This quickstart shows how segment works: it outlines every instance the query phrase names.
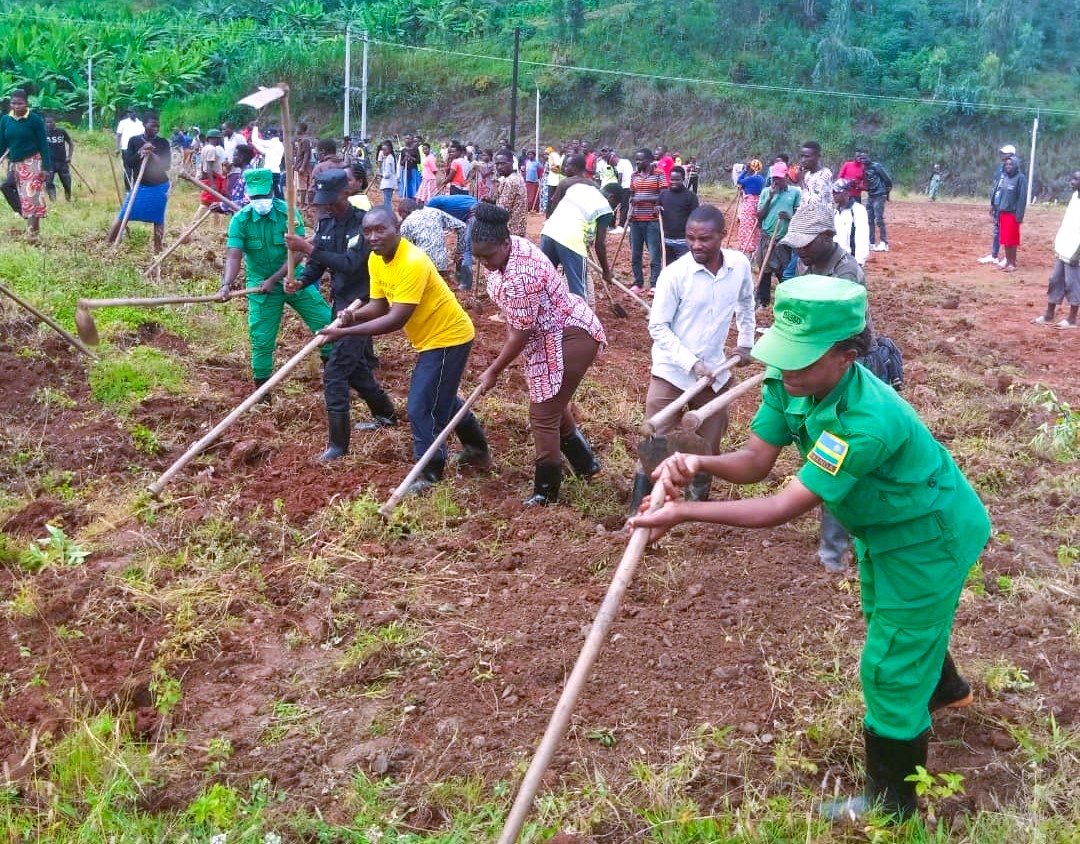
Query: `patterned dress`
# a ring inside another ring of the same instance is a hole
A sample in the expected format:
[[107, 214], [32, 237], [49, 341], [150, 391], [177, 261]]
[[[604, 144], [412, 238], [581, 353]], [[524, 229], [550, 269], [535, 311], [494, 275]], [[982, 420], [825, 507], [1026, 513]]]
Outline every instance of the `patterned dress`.
[[527, 233], [527, 194], [525, 182], [519, 173], [515, 171], [508, 176], [499, 178], [495, 186], [493, 199], [496, 205], [507, 210], [510, 215], [508, 226], [510, 233], [519, 237], [525, 237]]
[[523, 351], [525, 373], [531, 402], [538, 404], [553, 399], [562, 387], [564, 368], [562, 339], [564, 328], [575, 327], [586, 331], [600, 344], [607, 344], [606, 334], [599, 320], [582, 298], [570, 293], [560, 275], [539, 248], [524, 238], [512, 236], [509, 259], [503, 270], [487, 273], [487, 293], [500, 309], [510, 327], [531, 333]]

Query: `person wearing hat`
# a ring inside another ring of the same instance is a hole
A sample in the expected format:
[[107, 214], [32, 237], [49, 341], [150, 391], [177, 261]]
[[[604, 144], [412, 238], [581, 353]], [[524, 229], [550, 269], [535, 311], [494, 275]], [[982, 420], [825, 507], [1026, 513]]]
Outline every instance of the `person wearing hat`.
[[[335, 339], [352, 335], [375, 337], [403, 329], [413, 348], [419, 353], [410, 381], [407, 412], [412, 430], [414, 457], [421, 458], [463, 403], [457, 394], [475, 334], [475, 327], [428, 256], [418, 247], [401, 237], [396, 214], [378, 206], [364, 216], [363, 231], [369, 247], [370, 301], [358, 310], [341, 314], [341, 327], [328, 329], [326, 335]], [[485, 434], [477, 418], [470, 411], [454, 429], [465, 447], [457, 459], [457, 463], [485, 469], [492, 463]], [[445, 444], [427, 464], [408, 492], [419, 494], [441, 480], [445, 469], [447, 452]]]
[[[206, 140], [202, 149], [199, 178], [202, 183], [222, 194], [226, 194], [227, 186], [226, 174], [229, 161], [224, 146], [224, 140], [223, 133], [217, 128], [207, 131]], [[206, 190], [200, 193], [200, 204], [208, 207], [217, 202], [216, 198]]]
[[865, 206], [855, 200], [852, 182], [846, 179], [838, 179], [833, 182], [831, 190], [835, 209], [834, 213], [835, 241], [853, 257], [860, 267], [864, 267], [870, 251], [869, 225]]
[[[1009, 262], [1004, 258], [998, 259], [1000, 248], [1000, 226], [998, 217], [991, 206], [991, 216], [993, 220], [993, 235], [991, 252], [979, 258], [977, 263], [984, 264], [994, 263], [1004, 267]], [[1004, 175], [1004, 166], [1006, 161], [1017, 154], [1017, 148], [1011, 144], [1006, 144], [998, 150], [1000, 159], [993, 176], [990, 194], [991, 204], [993, 205], [994, 196]]]
[[[749, 441], [740, 450], [720, 456], [674, 454], [653, 475], [665, 487], [666, 503], [655, 512], [636, 515], [628, 525], [649, 528], [652, 542], [678, 523], [695, 521], [743, 527], [771, 527], [788, 522], [824, 504], [855, 537], [859, 561], [862, 607], [868, 628], [860, 668], [865, 703], [864, 736], [867, 781], [864, 795], [822, 807], [834, 819], [864, 814], [877, 806], [897, 818], [917, 812], [915, 784], [905, 779], [926, 763], [932, 710], [945, 707], [959, 708], [971, 702], [971, 691], [947, 652], [953, 619], [966, 576], [991, 534], [986, 509], [949, 454], [899, 394], [855, 361], [869, 350], [865, 288], [847, 280], [805, 275], [782, 284], [777, 291], [774, 322], [754, 346], [751, 354], [767, 366], [761, 404], [752, 421]], [[698, 472], [707, 472], [731, 483], [761, 483], [772, 470], [783, 447], [794, 444], [806, 462], [779, 493], [750, 499], [711, 502], [682, 501], [682, 490]]]
[[759, 307], [768, 307], [772, 298], [771, 290], [773, 277], [781, 278], [792, 256], [791, 249], [782, 243], [792, 216], [801, 203], [801, 192], [788, 181], [788, 166], [779, 159], [770, 166], [770, 189], [759, 202], [756, 214], [761, 226], [762, 236], [759, 240], [755, 262], [762, 269], [756, 293], [756, 300]]
[[[289, 274], [288, 253], [285, 241], [288, 209], [285, 200], [273, 196], [274, 184], [272, 171], [264, 168], [245, 171], [243, 175], [249, 203], [232, 216], [228, 230], [226, 258], [220, 293], [223, 297], [228, 294], [240, 270], [242, 259], [245, 268], [253, 378], [257, 388], [270, 377], [274, 367], [273, 358], [284, 305], [288, 304], [301, 318], [312, 332], [318, 334], [331, 320], [331, 309], [315, 287], [308, 287], [287, 293], [280, 282]], [[304, 223], [299, 213], [295, 211], [296, 233], [304, 235]], [[324, 359], [330, 354], [330, 346], [325, 346], [322, 352]]]
[[[287, 281], [284, 288], [288, 294], [307, 289], [315, 289], [326, 272], [331, 274], [332, 316], [336, 317], [356, 300], [368, 303], [370, 296], [370, 283], [367, 263], [370, 251], [364, 239], [362, 228], [365, 213], [350, 204], [350, 175], [343, 169], [323, 170], [315, 182], [313, 204], [323, 212], [311, 242], [300, 235], [285, 235], [286, 247], [306, 257], [303, 272], [296, 280]], [[335, 340], [323, 372], [324, 391], [328, 420], [328, 447], [319, 459], [324, 462], [339, 459], [348, 453], [350, 441], [350, 386], [368, 404], [373, 420], [357, 424], [357, 429], [367, 431], [396, 425], [396, 413], [392, 402], [375, 377], [373, 371], [378, 363], [370, 336], [352, 335]]]

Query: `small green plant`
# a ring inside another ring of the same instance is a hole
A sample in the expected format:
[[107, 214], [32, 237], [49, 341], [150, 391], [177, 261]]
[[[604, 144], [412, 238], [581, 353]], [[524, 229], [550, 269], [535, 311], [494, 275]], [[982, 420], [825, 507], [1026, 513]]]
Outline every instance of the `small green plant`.
[[1049, 414], [1051, 418], [1039, 426], [1031, 444], [1040, 449], [1047, 452], [1058, 462], [1067, 462], [1080, 457], [1080, 410], [1075, 410], [1066, 402], [1058, 398], [1054, 390], [1037, 386], [1024, 398], [1024, 406], [1029, 409], [1038, 409]]
[[46, 525], [47, 537], [39, 539], [32, 543], [22, 556], [22, 566], [29, 571], [36, 573], [47, 566], [77, 567], [82, 565], [90, 551], [83, 548], [67, 537], [62, 529], [53, 525]]
[[992, 667], [988, 672], [985, 680], [987, 688], [991, 693], [1027, 691], [1034, 688], [1035, 684], [1030, 678], [1027, 671], [1021, 667], [1006, 663], [1001, 663]]
[[1059, 564], [1064, 567], [1068, 567], [1076, 564], [1080, 559], [1080, 546], [1065, 544], [1060, 544], [1056, 553], [1056, 557]]
[[984, 597], [986, 591], [984, 571], [981, 561], [978, 561], [971, 567], [966, 578], [965, 584], [976, 597]]
[[586, 738], [591, 741], [595, 742], [606, 748], [614, 748], [618, 741], [617, 734], [613, 728], [599, 728], [591, 731], [586, 734]]
[[206, 755], [208, 761], [207, 772], [213, 776], [223, 771], [226, 763], [231, 757], [233, 753], [233, 748], [230, 740], [226, 737], [216, 737], [209, 740], [207, 748]]
[[1012, 593], [1014, 586], [1013, 579], [1006, 575], [999, 575], [995, 581], [998, 589], [1003, 595], [1007, 596]]
[[137, 424], [132, 427], [131, 432], [133, 443], [136, 449], [150, 456], [158, 454], [160, 450], [160, 445], [156, 435], [153, 431], [141, 424]]
[[965, 792], [963, 784], [964, 776], [957, 773], [945, 772], [935, 775], [927, 771], [925, 767], [917, 764], [916, 772], [905, 777], [906, 781], [914, 783], [917, 796], [922, 797], [926, 800], [928, 817], [932, 818], [936, 816], [937, 805], [942, 801]]
[[65, 501], [72, 501], [75, 497], [75, 491], [71, 484], [75, 478], [75, 473], [71, 471], [56, 472], [51, 470], [41, 479], [41, 487], [44, 492], [55, 495]]
[[98, 361], [92, 366], [89, 377], [92, 397], [102, 404], [120, 410], [128, 410], [156, 389], [175, 394], [181, 392], [185, 378], [185, 372], [182, 366], [167, 355], [155, 349], [141, 346], [133, 349], [129, 354], [105, 357]]
[[226, 829], [231, 826], [240, 806], [240, 798], [236, 791], [221, 783], [214, 783], [209, 789], [194, 800], [188, 807], [186, 813], [192, 822], [204, 828], [217, 829]]
[[169, 675], [162, 669], [154, 670], [154, 675], [149, 684], [149, 690], [152, 694], [155, 708], [161, 715], [168, 715], [177, 707], [182, 699], [182, 689], [180, 680]]

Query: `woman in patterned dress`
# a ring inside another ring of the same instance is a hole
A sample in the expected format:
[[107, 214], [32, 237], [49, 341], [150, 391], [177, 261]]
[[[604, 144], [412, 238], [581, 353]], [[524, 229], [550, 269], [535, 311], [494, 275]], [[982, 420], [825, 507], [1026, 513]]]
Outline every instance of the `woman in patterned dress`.
[[1, 189], [12, 208], [26, 220], [29, 240], [35, 241], [39, 238], [40, 220], [46, 216], [45, 176], [52, 168], [50, 149], [47, 139], [45, 122], [41, 116], [29, 109], [26, 92], [18, 88], [9, 94], [9, 112], [0, 117], [0, 154], [9, 158], [8, 173]]
[[601, 468], [587, 439], [577, 426], [570, 400], [606, 339], [602, 324], [583, 299], [571, 293], [547, 257], [529, 240], [508, 234], [509, 212], [488, 202], [476, 205], [472, 235], [472, 253], [488, 271], [486, 292], [501, 310], [507, 326], [507, 338], [498, 356], [478, 379], [485, 392], [494, 387], [501, 372], [521, 354], [530, 398], [530, 426], [535, 446], [534, 493], [524, 503], [528, 505], [545, 505], [557, 501], [562, 478], [561, 450], [575, 474], [586, 478], [595, 475]]
[[757, 213], [760, 196], [767, 182], [761, 174], [763, 165], [759, 159], [753, 159], [738, 179], [738, 186], [744, 193], [740, 204], [738, 234], [738, 249], [749, 257], [756, 252], [760, 238], [760, 231]]

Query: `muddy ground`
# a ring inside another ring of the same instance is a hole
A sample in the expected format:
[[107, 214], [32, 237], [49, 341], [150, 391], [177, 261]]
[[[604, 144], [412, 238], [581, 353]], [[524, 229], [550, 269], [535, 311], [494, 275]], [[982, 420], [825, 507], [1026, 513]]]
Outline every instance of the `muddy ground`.
[[[0, 530], [22, 543], [42, 536], [50, 522], [94, 549], [84, 566], [37, 574], [34, 612], [3, 617], [0, 674], [4, 679], [0, 756], [16, 769], [32, 736], [60, 736], [73, 713], [107, 706], [131, 710], [146, 741], [162, 741], [182, 730], [187, 740], [147, 807], [182, 806], [201, 785], [208, 741], [226, 736], [234, 747], [223, 778], [265, 775], [299, 801], [340, 817], [340, 796], [355, 769], [405, 782], [416, 798], [415, 826], [437, 826], [442, 810], [424, 797], [424, 786], [477, 772], [489, 783], [514, 778], [541, 734], [626, 542], [619, 528], [646, 384], [649, 343], [643, 320], [624, 302], [632, 315], [616, 320], [605, 303], [598, 307], [611, 341], [580, 394], [583, 425], [608, 468], [587, 487], [571, 482], [564, 506], [525, 510], [520, 503], [532, 483], [523, 380], [515, 372], [481, 408], [498, 466], [486, 475], [449, 475], [451, 491], [383, 528], [365, 503], [384, 499], [410, 467], [407, 428], [357, 436], [343, 465], [319, 466], [326, 424], [317, 372], [305, 369], [265, 410], [247, 416], [172, 484], [162, 505], [137, 496], [141, 488], [249, 392], [244, 353], [209, 360], [178, 337], [147, 327], [134, 339], [184, 358], [192, 371], [188, 396], [152, 395], [124, 419], [92, 402], [82, 361], [8, 309], [0, 339], [0, 437], [5, 455], [0, 484], [22, 501], [0, 517]], [[835, 716], [825, 732], [856, 729], [860, 702], [851, 696], [855, 662], [830, 663], [823, 654], [854, 655], [863, 635], [856, 586], [817, 567], [815, 520], [767, 531], [679, 529], [640, 568], [548, 777], [549, 785], [600, 770], [618, 784], [630, 760], [669, 762], [702, 724], [734, 728], [709, 754], [693, 789], [703, 808], [736, 804], [750, 781], [779, 770], [777, 745], [843, 773], [851, 759], [817, 757], [830, 740], [811, 724]], [[1037, 327], [1060, 209], [1033, 209], [1025, 223], [1020, 272], [1010, 275], [976, 263], [991, 235], [982, 205], [893, 203], [889, 254], [873, 254], [868, 273], [876, 324], [904, 349], [909, 371], [904, 393], [946, 443], [984, 436], [990, 448], [1030, 440], [1035, 423], [1020, 405], [1023, 391], [1038, 381], [1076, 402], [1080, 333]], [[1044, 528], [1080, 508], [1076, 495], [1032, 501], [1023, 491], [1051, 466], [1014, 467], [990, 452], [964, 466], [974, 477], [1002, 473], [989, 499], [997, 536], [982, 559], [989, 598], [964, 594], [953, 649], [962, 668], [1006, 658], [1025, 669], [1039, 691], [1038, 704], [1062, 725], [1077, 724], [1080, 662], [1074, 640], [1058, 623], [1070, 598], [991, 601], [1000, 577], [1051, 570], [1058, 541]], [[936, 718], [932, 765], [966, 775], [967, 794], [958, 808], [990, 808], [1016, 789], [1015, 743], [1004, 725], [1035, 704], [1027, 697], [978, 685], [973, 709]], [[380, 378], [403, 407], [411, 354], [398, 337], [379, 344]], [[478, 373], [495, 355], [503, 333], [487, 304], [469, 371]], [[155, 709], [151, 683], [155, 662], [181, 681], [182, 698], [164, 714]], [[361, 631], [403, 630], [401, 637], [346, 655]], [[149, 456], [132, 443], [133, 423], [155, 431], [161, 452]], [[789, 769], [781, 778], [813, 789], [823, 774], [820, 766]], [[731, 443], [744, 434], [753, 401], [736, 408]], [[305, 336], [290, 317], [282, 348], [299, 348]], [[10, 600], [18, 573], [5, 566], [0, 587]], [[74, 400], [61, 406], [42, 397], [46, 386]], [[769, 482], [776, 485], [795, 465], [789, 460]]]

